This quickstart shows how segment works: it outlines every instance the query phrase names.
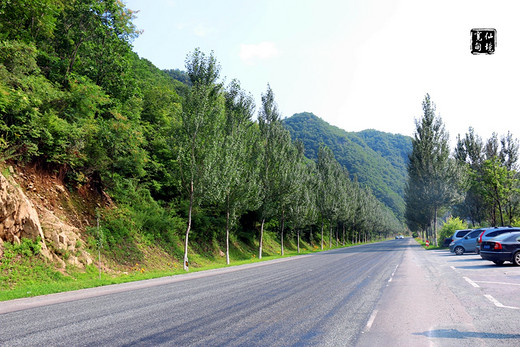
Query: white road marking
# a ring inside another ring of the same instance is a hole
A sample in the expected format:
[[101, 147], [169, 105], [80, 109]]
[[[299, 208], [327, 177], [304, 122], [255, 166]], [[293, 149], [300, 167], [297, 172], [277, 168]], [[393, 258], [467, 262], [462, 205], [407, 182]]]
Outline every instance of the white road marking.
[[488, 294], [483, 295], [496, 306], [502, 308], [516, 309], [520, 309], [519, 307], [508, 306], [504, 305], [497, 300], [492, 296]]
[[391, 275], [390, 280], [389, 278], [388, 282], [391, 282], [399, 265], [396, 265], [396, 266], [392, 274]]
[[501, 282], [485, 281], [474, 281], [479, 283], [496, 284], [505, 285], [520, 286], [520, 283], [515, 283]]
[[366, 331], [368, 331], [370, 330], [375, 319], [377, 315], [378, 311], [377, 309], [373, 311], [367, 323], [366, 327]]
[[466, 281], [474, 287], [477, 288], [481, 287], [476, 283], [467, 277], [463, 277]]

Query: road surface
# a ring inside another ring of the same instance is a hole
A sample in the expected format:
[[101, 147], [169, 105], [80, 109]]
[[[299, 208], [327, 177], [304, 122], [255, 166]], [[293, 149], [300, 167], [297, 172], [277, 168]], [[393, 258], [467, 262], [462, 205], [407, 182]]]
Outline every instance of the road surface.
[[455, 256], [446, 251], [425, 251], [412, 239], [401, 239], [255, 264], [120, 285], [4, 302], [0, 302], [0, 346], [59, 345], [70, 346], [105, 345], [116, 346], [139, 345], [192, 346], [513, 346], [520, 344], [520, 268], [509, 266], [498, 267], [473, 255]]

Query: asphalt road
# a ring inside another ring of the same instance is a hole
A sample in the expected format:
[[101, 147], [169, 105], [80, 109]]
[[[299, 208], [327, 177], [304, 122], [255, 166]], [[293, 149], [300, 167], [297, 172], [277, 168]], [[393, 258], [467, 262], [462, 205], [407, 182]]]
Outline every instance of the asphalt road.
[[202, 346], [418, 346], [520, 345], [520, 268], [509, 266], [497, 267], [475, 255], [457, 257], [444, 251], [424, 251], [411, 239], [402, 239], [268, 262], [159, 279], [0, 303], [0, 346], [61, 345], [71, 346], [102, 345], [118, 346], [135, 345]]

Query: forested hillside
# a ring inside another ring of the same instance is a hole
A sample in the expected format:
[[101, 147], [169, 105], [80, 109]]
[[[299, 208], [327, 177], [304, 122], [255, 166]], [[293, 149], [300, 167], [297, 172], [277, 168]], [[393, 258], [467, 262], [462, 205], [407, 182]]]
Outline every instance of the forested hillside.
[[311, 113], [300, 113], [283, 120], [293, 137], [299, 139], [304, 143], [306, 156], [316, 161], [319, 147], [322, 143], [330, 148], [338, 162], [347, 168], [351, 179], [357, 179], [361, 184], [365, 184], [374, 191], [375, 196], [392, 209], [399, 219], [403, 219], [404, 209], [404, 189], [407, 178], [407, 171], [408, 155], [411, 151], [411, 138], [405, 136], [386, 133], [374, 130], [366, 130], [359, 132], [347, 132], [331, 125]]
[[[114, 264], [129, 266], [144, 261], [151, 248], [158, 248], [188, 270], [188, 257], [203, 252], [207, 258], [226, 256], [227, 263], [234, 255], [251, 257], [251, 248], [259, 258], [267, 251], [262, 246], [266, 236], [278, 243], [281, 255], [288, 244], [293, 249], [321, 247], [372, 240], [401, 232], [403, 224], [365, 186], [365, 182], [397, 212], [402, 208], [399, 194], [388, 188], [390, 183], [402, 182], [402, 177], [395, 172], [400, 163], [384, 145], [372, 149], [363, 138], [371, 134], [343, 136], [338, 128], [336, 137], [322, 136], [311, 143], [295, 142], [282, 123], [273, 92], [268, 84], [260, 106], [236, 79], [224, 86], [217, 57], [196, 49], [186, 53], [186, 66], [164, 72], [132, 51], [132, 40], [139, 32], [132, 23], [133, 13], [119, 0], [36, 0], [2, 2], [0, 10], [0, 167], [3, 171], [10, 166], [30, 168], [40, 176], [50, 175], [78, 199], [58, 208], [66, 210], [78, 220], [79, 235], [75, 247], [96, 253], [102, 244], [104, 256]], [[65, 243], [48, 238], [42, 241], [57, 257], [77, 251]], [[20, 235], [1, 227], [0, 239], [12, 243], [20, 242]], [[95, 205], [86, 206], [85, 192], [100, 195]], [[350, 175], [338, 163], [337, 159], [350, 161]], [[317, 133], [325, 133], [324, 127], [318, 122], [314, 125]], [[317, 163], [306, 160], [304, 152], [317, 159]], [[345, 141], [355, 146], [337, 146]], [[96, 218], [101, 226], [93, 230]], [[359, 176], [361, 184], [352, 178]]]

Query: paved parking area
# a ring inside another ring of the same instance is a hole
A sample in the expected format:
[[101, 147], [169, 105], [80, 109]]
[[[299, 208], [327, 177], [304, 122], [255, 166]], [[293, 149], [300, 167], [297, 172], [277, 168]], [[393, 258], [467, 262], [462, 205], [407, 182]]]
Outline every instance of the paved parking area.
[[451, 270], [470, 285], [475, 288], [479, 288], [482, 296], [497, 307], [515, 310], [520, 310], [520, 268], [509, 263], [500, 266], [496, 265], [490, 261], [484, 260], [478, 254], [470, 253], [457, 256], [447, 251], [434, 251], [439, 257], [444, 259]]
[[498, 266], [491, 262], [483, 260], [476, 254], [455, 255], [446, 250], [426, 250], [410, 241], [408, 250], [390, 278], [387, 288], [367, 324], [367, 328], [358, 341], [359, 346], [391, 345], [396, 346], [449, 346], [460, 347], [491, 346], [519, 346], [520, 336], [520, 268], [509, 264]]

